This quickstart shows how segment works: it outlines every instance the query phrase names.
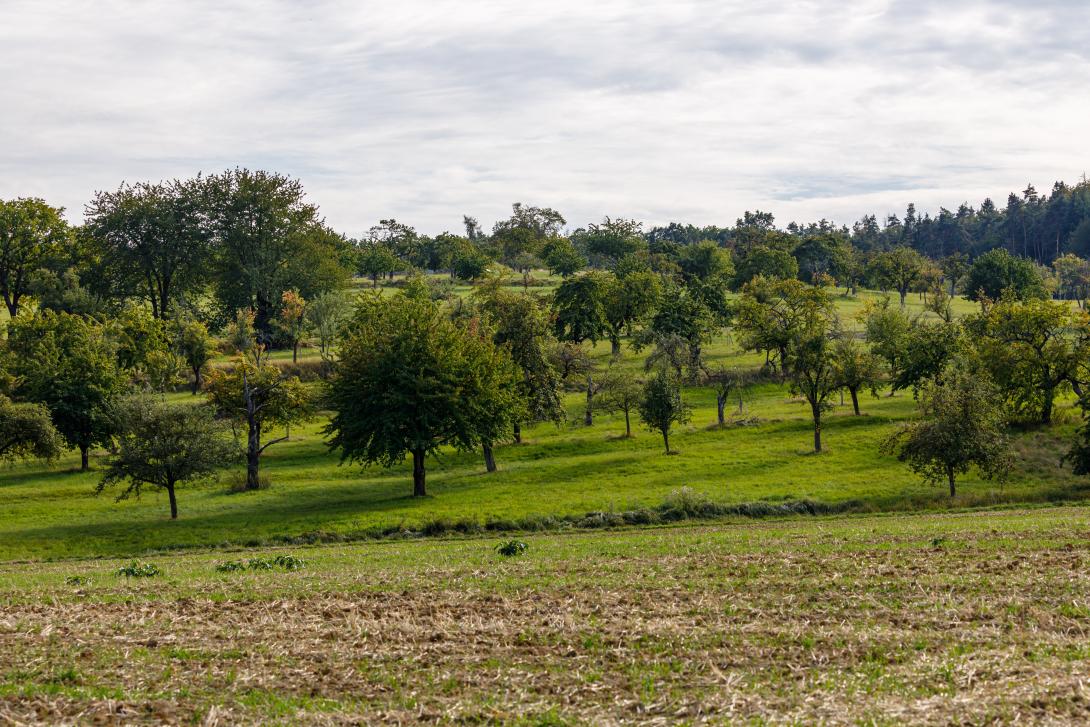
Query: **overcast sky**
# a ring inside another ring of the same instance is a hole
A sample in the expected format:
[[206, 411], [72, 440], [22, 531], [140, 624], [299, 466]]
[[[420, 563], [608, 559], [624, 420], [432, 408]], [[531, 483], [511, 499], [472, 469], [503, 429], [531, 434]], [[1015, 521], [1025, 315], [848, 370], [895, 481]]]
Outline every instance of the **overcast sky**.
[[780, 224], [824, 217], [847, 224], [866, 213], [902, 212], [908, 200], [925, 210], [1005, 196], [1032, 181], [1043, 191], [1060, 178], [1072, 183], [1090, 168], [1090, 3], [1085, 0], [882, 0], [638, 2], [634, 0], [307, 2], [0, 0], [0, 197], [39, 196], [67, 208], [76, 222], [94, 190], [244, 166], [298, 176], [333, 228], [355, 237], [380, 218], [395, 217], [428, 233], [460, 229], [462, 214], [473, 214], [488, 228], [516, 202], [555, 207], [574, 228], [611, 214], [657, 223], [730, 224], [747, 209], [771, 210]]

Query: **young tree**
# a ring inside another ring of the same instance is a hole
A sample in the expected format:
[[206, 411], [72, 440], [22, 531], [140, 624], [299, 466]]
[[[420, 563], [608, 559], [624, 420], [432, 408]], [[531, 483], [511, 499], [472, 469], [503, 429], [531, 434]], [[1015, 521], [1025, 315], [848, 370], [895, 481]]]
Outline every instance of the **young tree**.
[[879, 253], [874, 262], [874, 266], [877, 277], [883, 287], [889, 287], [897, 291], [900, 297], [900, 306], [904, 309], [907, 295], [923, 274], [927, 261], [914, 249], [907, 247], [898, 247], [890, 251]]
[[202, 385], [202, 374], [205, 368], [215, 353], [215, 341], [204, 324], [194, 318], [188, 317], [183, 317], [176, 320], [175, 325], [175, 337], [174, 346], [193, 375], [192, 388], [192, 394], [196, 396]]
[[350, 313], [350, 304], [348, 299], [342, 291], [332, 290], [321, 294], [312, 300], [306, 307], [306, 315], [309, 326], [315, 333], [318, 339], [319, 350], [324, 360], [329, 361], [341, 327]]
[[736, 368], [730, 368], [720, 365], [713, 370], [706, 372], [706, 383], [711, 386], [716, 396], [717, 414], [717, 422], [720, 427], [725, 425], [725, 413], [726, 403], [732, 394], [736, 394], [738, 401], [738, 412], [741, 413], [743, 404], [742, 399], [742, 390], [748, 378], [744, 372]]
[[607, 413], [620, 412], [624, 414], [626, 431], [624, 436], [631, 439], [631, 413], [636, 410], [643, 395], [643, 380], [628, 373], [612, 367], [601, 377], [599, 385], [598, 410]]
[[325, 430], [330, 448], [341, 450], [341, 460], [392, 466], [411, 454], [413, 461], [413, 496], [425, 496], [425, 456], [447, 445], [467, 451], [509, 439], [514, 422], [525, 418], [519, 390], [521, 375], [507, 351], [493, 343], [491, 333], [477, 325], [457, 325], [429, 300], [401, 294], [390, 303], [376, 295], [365, 297], [348, 325], [327, 391], [327, 401], [334, 414]]
[[690, 419], [691, 408], [682, 401], [679, 379], [670, 374], [664, 367], [660, 367], [655, 375], [644, 383], [641, 396], [637, 406], [639, 416], [650, 431], [659, 431], [663, 437], [666, 454], [672, 454], [669, 443], [669, 433], [674, 423], [683, 424]]
[[949, 294], [951, 298], [956, 294], [958, 284], [968, 271], [969, 267], [968, 257], [965, 253], [959, 252], [955, 252], [941, 259], [939, 263], [941, 270], [946, 281], [949, 285], [950, 290]]
[[44, 264], [49, 257], [69, 237], [69, 228], [63, 217], [63, 208], [55, 208], [36, 198], [21, 198], [9, 201], [0, 200], [0, 291], [12, 319], [18, 315], [23, 297], [29, 293], [32, 277]]
[[275, 323], [288, 341], [292, 349], [292, 362], [296, 363], [299, 343], [307, 334], [309, 327], [309, 320], [307, 316], [307, 302], [296, 290], [286, 290], [281, 297], [281, 308], [275, 319]]
[[894, 385], [891, 389], [890, 396], [897, 390], [895, 383], [899, 376], [906, 349], [906, 342], [913, 324], [903, 310], [892, 307], [889, 295], [866, 301], [857, 317], [864, 325], [865, 338], [874, 353], [884, 360]]
[[45, 406], [37, 404], [14, 405], [6, 396], [0, 396], [0, 461], [35, 458], [45, 460], [51, 460], [59, 457], [63, 449], [61, 437], [51, 421], [49, 411]]
[[810, 405], [814, 429], [814, 453], [822, 452], [822, 414], [830, 408], [829, 397], [838, 387], [837, 373], [834, 363], [834, 353], [830, 334], [832, 321], [819, 311], [814, 311], [802, 324], [788, 348], [787, 354], [791, 379], [791, 389], [794, 394], [803, 396]]
[[861, 390], [869, 389], [874, 397], [878, 395], [877, 390], [882, 380], [882, 367], [880, 358], [857, 340], [853, 334], [847, 334], [838, 338], [833, 347], [833, 365], [837, 388], [847, 390], [850, 394], [855, 416], [861, 415], [858, 396]]
[[200, 405], [171, 405], [163, 400], [145, 396], [131, 398], [119, 408], [120, 425], [116, 453], [110, 457], [107, 469], [95, 491], [100, 493], [109, 485], [128, 483], [116, 500], [126, 499], [130, 494], [139, 497], [144, 486], [166, 490], [172, 519], [177, 519], [176, 487], [210, 476], [239, 456], [238, 446], [230, 437], [229, 426], [216, 419], [212, 408]]
[[1004, 431], [1006, 424], [1000, 397], [984, 372], [970, 370], [956, 361], [944, 375], [944, 383], [928, 382], [921, 389], [919, 399], [919, 419], [903, 426], [883, 443], [883, 452], [893, 454], [927, 481], [935, 483], [947, 482], [951, 498], [956, 494], [956, 476], [967, 472], [975, 464], [986, 479], [1005, 478], [1012, 461], [1009, 443]]
[[209, 401], [220, 415], [245, 425], [247, 430], [246, 459], [247, 467], [246, 490], [257, 490], [260, 486], [259, 468], [261, 455], [271, 446], [287, 440], [287, 435], [263, 442], [263, 436], [273, 428], [308, 420], [312, 414], [312, 401], [306, 388], [297, 377], [285, 377], [277, 367], [268, 363], [258, 350], [252, 359], [241, 355], [230, 370], [217, 369], [208, 377], [206, 389]]
[[1075, 300], [1080, 309], [1086, 309], [1086, 300], [1090, 295], [1090, 261], [1069, 253], [1053, 261], [1053, 268], [1059, 281], [1059, 291], [1062, 298], [1068, 300]]
[[81, 453], [81, 470], [89, 468], [89, 450], [95, 446], [111, 446], [116, 428], [115, 405], [127, 388], [126, 377], [117, 364], [115, 347], [102, 324], [78, 316], [44, 310], [32, 316], [24, 313], [9, 323], [8, 334], [9, 369], [19, 382], [15, 392], [20, 398], [46, 405], [52, 420], [68, 446], [78, 448]]

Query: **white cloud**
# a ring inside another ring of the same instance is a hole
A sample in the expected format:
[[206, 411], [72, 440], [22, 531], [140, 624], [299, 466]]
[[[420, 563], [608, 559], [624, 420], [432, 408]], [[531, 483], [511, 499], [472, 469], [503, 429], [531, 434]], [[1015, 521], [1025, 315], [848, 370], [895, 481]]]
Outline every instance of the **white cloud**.
[[900, 212], [908, 201], [931, 210], [1023, 188], [1028, 180], [1045, 190], [1057, 179], [1075, 180], [1089, 165], [1090, 67], [1090, 6], [1083, 2], [889, 0], [765, 2], [694, 0], [664, 3], [622, 2], [280, 2], [6, 2], [0, 6], [0, 197], [36, 195], [66, 206], [75, 220], [93, 190], [241, 165], [299, 176], [334, 228], [356, 236], [379, 218], [393, 216], [430, 233], [459, 227], [463, 212], [489, 222], [504, 215], [513, 201], [557, 207], [577, 226], [610, 213], [658, 223], [670, 220], [729, 224], [746, 209], [772, 210], [780, 221], [826, 218], [848, 223], [865, 213]]

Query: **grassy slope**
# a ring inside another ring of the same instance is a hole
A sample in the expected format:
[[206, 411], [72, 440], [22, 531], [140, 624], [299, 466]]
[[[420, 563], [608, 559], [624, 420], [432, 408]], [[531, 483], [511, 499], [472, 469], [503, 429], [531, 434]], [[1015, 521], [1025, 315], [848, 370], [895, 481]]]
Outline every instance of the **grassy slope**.
[[[544, 424], [528, 428], [525, 445], [498, 447], [499, 473], [486, 475], [478, 455], [449, 452], [429, 463], [429, 499], [412, 500], [407, 465], [387, 471], [339, 465], [321, 442], [321, 421], [292, 431], [293, 440], [269, 449], [262, 465], [274, 484], [268, 491], [228, 495], [223, 484], [180, 491], [180, 521], [169, 522], [165, 498], [154, 493], [115, 505], [109, 493], [93, 496], [97, 473], [75, 473], [76, 458], [70, 457], [53, 466], [21, 465], [0, 469], [0, 559], [45, 558], [134, 553], [164, 547], [238, 543], [319, 530], [342, 532], [400, 524], [410, 527], [439, 518], [515, 518], [527, 515], [566, 514], [657, 505], [673, 490], [686, 485], [719, 502], [775, 501], [800, 498], [826, 500], [867, 499], [880, 508], [899, 501], [943, 498], [940, 490], [922, 485], [904, 466], [877, 453], [879, 440], [914, 410], [910, 395], [863, 399], [864, 417], [852, 417], [848, 407], [838, 408], [826, 421], [826, 454], [813, 457], [807, 407], [789, 398], [785, 389], [765, 384], [746, 393], [746, 412], [761, 419], [759, 426], [715, 430], [714, 396], [707, 390], [689, 389], [684, 396], [694, 405], [693, 421], [671, 440], [683, 454], [665, 458], [658, 436], [641, 430], [633, 440], [618, 439], [624, 425], [621, 417], [599, 417], [592, 428], [581, 426], [582, 395], [572, 392], [567, 398], [570, 423], [560, 428]], [[1020, 465], [1013, 480], [1002, 488], [965, 477], [963, 503], [1041, 498], [1043, 489], [1071, 492], [1079, 483], [1057, 465], [1071, 423], [1020, 437]], [[725, 338], [708, 347], [711, 360], [755, 366], [760, 358], [738, 352]], [[621, 365], [637, 374], [642, 367], [642, 357], [627, 351]], [[848, 319], [860, 305], [859, 300], [840, 299], [842, 314]], [[607, 344], [595, 349], [603, 366], [609, 361]], [[178, 393], [179, 403], [191, 399]]]
[[[215, 562], [238, 554], [159, 556], [162, 577], [129, 582], [112, 574], [118, 561], [81, 561], [36, 565], [0, 564], [0, 718], [14, 723], [88, 721], [219, 723], [381, 722], [571, 724], [739, 722], [973, 724], [1004, 722], [1082, 723], [1090, 718], [1087, 604], [1090, 510], [1070, 507], [1018, 512], [799, 519], [774, 522], [534, 536], [525, 555], [507, 561], [494, 554], [492, 538], [296, 548], [308, 566], [299, 572], [216, 573]], [[65, 585], [73, 574], [91, 579], [90, 585]]]

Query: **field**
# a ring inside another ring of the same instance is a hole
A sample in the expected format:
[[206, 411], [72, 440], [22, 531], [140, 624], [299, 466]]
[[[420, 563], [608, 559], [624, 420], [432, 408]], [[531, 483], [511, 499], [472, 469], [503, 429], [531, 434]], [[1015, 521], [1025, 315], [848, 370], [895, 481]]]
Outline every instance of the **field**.
[[[273, 485], [267, 490], [233, 495], [224, 481], [179, 491], [180, 520], [170, 521], [165, 496], [153, 494], [115, 504], [111, 493], [93, 494], [103, 453], [95, 453], [90, 473], [78, 473], [78, 458], [73, 455], [47, 467], [37, 463], [0, 468], [0, 560], [128, 555], [177, 548], [261, 544], [286, 539], [360, 538], [378, 530], [443, 530], [456, 526], [548, 524], [550, 518], [657, 507], [677, 489], [687, 487], [716, 503], [779, 503], [806, 500], [876, 511], [1083, 499], [1088, 485], [1058, 463], [1078, 419], [1069, 401], [1063, 403], [1053, 428], [1016, 433], [1018, 460], [1012, 479], [1001, 486], [980, 481], [974, 474], [965, 478], [953, 503], [942, 489], [925, 485], [902, 464], [878, 451], [880, 441], [915, 411], [911, 393], [862, 397], [863, 417], [853, 417], [850, 406], [838, 406], [827, 418], [824, 435], [826, 453], [813, 456], [808, 408], [776, 383], [747, 388], [739, 421], [723, 429], [717, 428], [713, 392], [694, 386], [683, 394], [694, 409], [692, 421], [671, 438], [680, 456], [663, 456], [661, 437], [635, 426], [635, 438], [625, 440], [622, 416], [597, 416], [593, 427], [582, 426], [583, 394], [574, 390], [567, 395], [568, 420], [562, 427], [542, 423], [526, 429], [524, 444], [497, 447], [498, 473], [486, 474], [479, 453], [447, 452], [429, 462], [429, 498], [412, 499], [408, 464], [388, 470], [340, 464], [322, 442], [323, 419], [292, 429], [290, 441], [268, 449], [262, 467]], [[753, 368], [761, 358], [741, 351], [726, 335], [708, 348], [709, 361]], [[870, 292], [837, 299], [842, 317], [849, 322]], [[626, 347], [619, 365], [637, 376], [644, 358]], [[603, 367], [609, 364], [608, 344], [598, 344], [594, 354]], [[193, 400], [187, 393], [170, 395], [180, 406]], [[972, 310], [971, 303], [958, 299], [958, 312]]]
[[214, 565], [226, 559], [276, 555], [276, 550], [159, 556], [159, 577], [130, 580], [114, 575], [119, 559], [0, 566], [0, 722], [333, 723], [337, 722], [574, 724], [771, 722], [844, 724], [1029, 722], [1076, 723], [1090, 719], [1088, 628], [1090, 624], [1090, 512], [1077, 506], [1024, 511], [827, 518], [531, 536], [525, 554], [505, 559], [494, 552], [495, 539], [430, 540], [293, 548], [307, 563], [303, 570], [219, 573]]

